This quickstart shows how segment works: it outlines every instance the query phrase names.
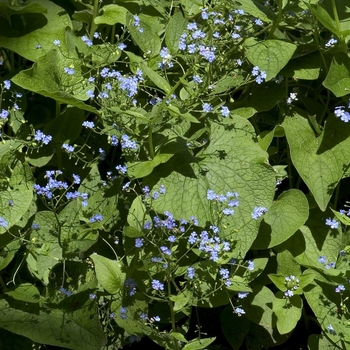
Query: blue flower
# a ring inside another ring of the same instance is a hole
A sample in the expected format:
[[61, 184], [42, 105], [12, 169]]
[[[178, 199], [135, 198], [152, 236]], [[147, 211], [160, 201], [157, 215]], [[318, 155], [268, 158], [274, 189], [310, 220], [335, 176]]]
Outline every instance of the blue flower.
[[4, 88], [8, 90], [9, 90], [11, 86], [11, 81], [9, 80], [4, 80], [3, 82], [4, 84]]
[[85, 44], [89, 47], [93, 45], [93, 43], [91, 39], [89, 39], [86, 35], [81, 38], [84, 43], [85, 41]]
[[158, 290], [162, 291], [164, 290], [164, 286], [160, 281], [155, 279], [156, 280], [152, 280], [152, 288], [157, 291]]
[[65, 73], [66, 73], [70, 75], [74, 75], [75, 72], [73, 68], [68, 67], [64, 67], [64, 69]]
[[60, 45], [60, 40], [57, 39], [53, 41], [53, 43], [54, 45], [59, 47]]
[[144, 239], [142, 238], [136, 238], [135, 241], [135, 247], [137, 248], [141, 248], [144, 244]]
[[171, 251], [168, 247], [164, 246], [161, 246], [160, 249], [161, 250], [163, 254], [167, 255], [171, 255]]
[[117, 47], [119, 48], [117, 49], [123, 50], [128, 46], [124, 43], [119, 43]]
[[230, 111], [227, 106], [222, 106], [221, 109], [221, 113], [223, 117], [228, 117], [230, 113]]
[[91, 223], [98, 222], [102, 221], [103, 220], [103, 216], [100, 214], [96, 214], [89, 219]]
[[325, 256], [321, 256], [318, 258], [318, 262], [322, 263], [320, 264], [325, 264], [327, 260]]
[[253, 213], [251, 215], [254, 220], [256, 220], [263, 215], [263, 214], [267, 212], [267, 209], [264, 207], [255, 207]]
[[8, 227], [8, 222], [2, 217], [0, 217], [0, 226], [5, 228]]
[[333, 229], [338, 229], [339, 223], [334, 219], [332, 220], [331, 218], [327, 218], [326, 221], [326, 225], [330, 226]]
[[68, 144], [63, 144], [62, 146], [62, 150], [63, 148], [67, 153], [71, 153], [74, 152], [74, 146], [72, 146]]
[[44, 144], [46, 145], [52, 140], [52, 136], [48, 135], [46, 135], [42, 132], [39, 130], [37, 130], [35, 134], [34, 138], [36, 141], [40, 141]]
[[235, 308], [235, 313], [239, 315], [237, 316], [241, 316], [242, 314], [246, 314], [245, 313], [244, 309], [243, 309], [239, 307]]
[[95, 126], [94, 122], [90, 121], [84, 121], [82, 124], [82, 126], [88, 129], [93, 129]]
[[212, 111], [213, 108], [211, 104], [209, 103], [204, 103], [202, 106], [203, 111], [207, 113], [211, 111]]

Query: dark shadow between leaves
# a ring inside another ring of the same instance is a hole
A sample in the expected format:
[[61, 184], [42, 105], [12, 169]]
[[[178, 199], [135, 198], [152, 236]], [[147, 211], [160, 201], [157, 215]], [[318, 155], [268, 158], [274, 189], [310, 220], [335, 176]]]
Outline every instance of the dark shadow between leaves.
[[346, 140], [350, 133], [350, 124], [342, 122], [338, 117], [337, 119], [334, 115], [330, 115], [327, 120], [327, 122], [324, 131], [324, 135], [321, 143], [316, 153], [318, 155], [325, 153]]
[[252, 249], [267, 249], [271, 241], [271, 234], [272, 232], [271, 225], [267, 224], [263, 219], [261, 222], [259, 229], [258, 234], [254, 242], [253, 241]]
[[35, 13], [26, 13], [28, 14], [14, 15], [11, 16], [11, 24], [2, 18], [0, 22], [0, 26], [1, 36], [8, 38], [17, 38], [22, 37], [41, 28], [45, 27], [48, 23], [47, 18], [43, 14]]

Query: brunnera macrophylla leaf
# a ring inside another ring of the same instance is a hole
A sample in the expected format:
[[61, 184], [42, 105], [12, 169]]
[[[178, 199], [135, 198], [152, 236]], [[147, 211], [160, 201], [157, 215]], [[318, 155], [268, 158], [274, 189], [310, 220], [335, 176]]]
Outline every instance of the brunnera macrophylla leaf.
[[276, 19], [276, 16], [274, 12], [269, 10], [267, 6], [264, 6], [258, 3], [251, 0], [239, 0], [239, 8], [243, 9], [245, 12], [265, 22], [269, 23]]
[[313, 52], [293, 59], [291, 59], [281, 72], [281, 75], [285, 77], [290, 77], [296, 79], [310, 80], [314, 80], [318, 78], [321, 70], [321, 63], [322, 57], [319, 52]]
[[253, 220], [251, 215], [255, 207], [260, 206], [270, 208], [275, 191], [275, 175], [273, 169], [266, 163], [267, 155], [255, 140], [255, 132], [249, 121], [238, 116], [232, 116], [232, 119], [218, 123], [212, 122], [211, 127], [211, 133], [208, 147], [198, 154], [198, 160], [188, 153], [175, 154], [166, 164], [160, 165], [157, 169], [157, 174], [153, 173], [146, 180], [151, 186], [159, 181], [158, 185], [163, 184], [166, 188], [167, 192], [154, 202], [153, 207], [159, 212], [170, 211], [176, 219], [183, 218], [187, 219], [193, 215], [199, 220], [199, 225], [203, 227], [208, 223], [216, 224], [216, 217], [213, 213], [212, 204], [207, 198], [207, 190], [211, 189], [220, 194], [225, 194], [229, 191], [236, 191], [239, 195], [239, 206], [235, 208], [235, 214], [223, 219], [224, 224], [220, 235], [226, 239], [235, 241], [234, 247], [237, 257], [245, 255], [256, 237], [260, 222]]
[[93, 260], [96, 274], [98, 281], [107, 292], [111, 294], [115, 294], [120, 293], [123, 289], [125, 278], [125, 274], [123, 271], [123, 265], [121, 261], [113, 261], [100, 255], [94, 254], [89, 257]]
[[350, 87], [350, 61], [349, 57], [343, 54], [338, 53], [337, 55], [334, 55], [334, 59], [332, 61], [326, 78], [323, 82], [324, 87], [331, 91], [336, 97], [340, 97], [348, 95], [350, 90], [349, 85]]
[[[251, 293], [245, 298], [241, 300], [242, 307], [246, 312], [244, 316], [252, 322], [250, 326], [249, 334], [246, 338], [246, 345], [248, 349], [258, 349], [262, 346], [268, 349], [271, 345], [281, 343], [288, 338], [286, 335], [281, 335], [276, 329], [276, 318], [273, 312], [272, 307], [274, 298], [274, 294], [271, 290], [264, 286], [258, 286], [254, 287], [253, 293]], [[259, 343], [259, 347], [255, 345]]]
[[[12, 15], [9, 22], [3, 19], [0, 23], [0, 46], [7, 49], [12, 50], [28, 60], [36, 62], [40, 57], [44, 56], [47, 52], [55, 47], [53, 40], [60, 40], [62, 49], [65, 50], [65, 36], [67, 28], [73, 29], [71, 20], [67, 12], [61, 7], [50, 1], [42, 0], [33, 0], [25, 6], [12, 6], [11, 9], [15, 7], [21, 12], [13, 11]], [[20, 33], [9, 24], [15, 20], [19, 20], [22, 24], [22, 28]]]
[[148, 221], [152, 221], [148, 213], [147, 212], [145, 204], [144, 204], [141, 196], [137, 196], [134, 200], [129, 210], [127, 218], [127, 221], [129, 225], [142, 232], [144, 228], [144, 224]]
[[26, 302], [27, 303], [39, 303], [40, 298], [40, 294], [38, 289], [32, 284], [28, 283], [23, 283], [11, 290], [5, 292], [5, 294], [9, 296], [14, 299]]
[[151, 160], [140, 162], [132, 162], [127, 164], [128, 170], [128, 175], [133, 178], [141, 178], [147, 176], [152, 173], [153, 170], [159, 165], [167, 162], [173, 155], [174, 154], [161, 153], [159, 153]]
[[292, 255], [288, 250], [285, 250], [277, 253], [277, 265], [278, 263], [277, 269], [277, 273], [286, 276], [294, 275], [295, 276], [299, 276], [301, 273], [300, 265], [297, 263]]
[[13, 259], [15, 255], [21, 246], [18, 240], [9, 243], [4, 246], [2, 244], [2, 247], [0, 251], [0, 271], [6, 268]]
[[166, 27], [165, 36], [165, 42], [166, 46], [170, 51], [170, 53], [174, 55], [175, 54], [179, 51], [178, 47], [181, 35], [183, 34], [186, 28], [188, 21], [188, 20], [184, 18], [182, 12], [179, 10], [174, 13], [174, 14], [170, 19]]
[[296, 45], [284, 41], [278, 40], [267, 40], [259, 42], [253, 38], [249, 38], [245, 40], [244, 45], [246, 51], [246, 55], [248, 59], [254, 66], [258, 66], [260, 71], [265, 71], [267, 75], [266, 79], [267, 81], [277, 76], [277, 75], [281, 70], [289, 61], [292, 57], [297, 47]]
[[297, 323], [301, 317], [302, 313], [303, 303], [301, 298], [298, 294], [288, 298], [285, 298], [283, 293], [280, 291], [276, 293], [273, 302], [273, 309], [274, 313], [277, 317], [276, 327], [280, 334], [286, 334], [290, 332], [295, 328]]
[[215, 341], [216, 337], [210, 337], [212, 338], [207, 338], [195, 339], [188, 342], [183, 348], [183, 350], [192, 350], [203, 349], [205, 348]]
[[[136, 293], [130, 300], [124, 303], [120, 300], [116, 300], [111, 303], [111, 311], [114, 313], [116, 322], [118, 325], [120, 327], [130, 334], [148, 334], [149, 330], [144, 321], [141, 320], [140, 315], [143, 313], [148, 314], [148, 302], [141, 297], [140, 293]], [[120, 310], [124, 306], [126, 309], [125, 318], [121, 317]]]
[[47, 284], [49, 283], [49, 277], [51, 270], [62, 258], [62, 249], [58, 240], [58, 235], [57, 222], [54, 213], [50, 211], [40, 211], [35, 214], [34, 223], [38, 224], [39, 228], [38, 230], [32, 230], [30, 236], [30, 243], [27, 244], [27, 254], [26, 259], [28, 270], [37, 278]]
[[96, 17], [95, 17], [94, 21], [96, 25], [103, 24], [114, 25], [118, 23], [125, 25], [127, 24], [127, 16], [128, 10], [124, 7], [120, 6], [116, 4], [109, 4], [107, 5], [106, 5], [101, 8], [102, 12], [102, 14]]
[[127, 12], [127, 23], [128, 29], [133, 39], [142, 51], [146, 54], [152, 56], [159, 54], [161, 47], [161, 41], [158, 33], [154, 31], [154, 27], [151, 26], [151, 24], [146, 23], [144, 19], [140, 17], [140, 25], [135, 27], [134, 22], [134, 16]]
[[332, 229], [325, 224], [326, 219], [332, 216], [332, 212], [328, 209], [325, 213], [316, 208], [310, 210], [309, 218], [305, 224], [291, 237], [286, 241], [280, 245], [275, 247], [276, 251], [288, 250], [299, 264], [303, 266], [323, 269], [323, 265], [318, 260], [320, 256], [325, 256], [327, 260], [327, 263], [336, 262], [340, 250], [344, 248], [344, 244], [340, 228], [337, 230]]
[[250, 321], [245, 317], [238, 316], [236, 313], [234, 313], [231, 305], [227, 305], [220, 314], [220, 318], [221, 328], [224, 335], [226, 339], [230, 344], [233, 349], [238, 350], [242, 345], [246, 336], [248, 335], [250, 327]]
[[275, 246], [285, 241], [291, 236], [304, 224], [308, 217], [309, 213], [309, 208], [307, 198], [300, 190], [292, 189], [281, 194], [273, 204], [265, 215], [263, 221], [260, 226], [258, 235], [252, 246], [253, 249], [263, 249]]
[[0, 229], [0, 233], [4, 233], [6, 229], [8, 229], [14, 225], [19, 221], [29, 208], [30, 205], [33, 198], [33, 190], [21, 188], [21, 190], [6, 190], [0, 191], [0, 214], [4, 219], [8, 223], [6, 228], [2, 227]]
[[27, 337], [33, 341], [39, 343], [56, 346], [62, 346], [69, 349], [80, 350], [94, 350], [99, 349], [106, 344], [106, 337], [101, 327], [98, 317], [96, 307], [92, 301], [88, 300], [80, 300], [81, 307], [73, 312], [66, 310], [46, 307], [38, 304], [28, 303], [5, 298], [0, 301], [0, 310], [1, 314], [0, 327], [17, 334]]
[[[31, 68], [22, 71], [12, 78], [12, 81], [19, 86], [30, 91], [35, 92], [44, 96], [52, 98], [60, 103], [74, 106], [84, 110], [99, 114], [98, 109], [82, 102], [88, 99], [87, 91], [91, 89], [94, 90], [94, 86], [86, 81], [82, 74], [80, 61], [77, 57], [69, 58], [62, 54], [58, 49], [50, 50], [45, 56], [40, 57], [36, 63]], [[74, 69], [74, 74], [72, 75], [66, 73], [64, 69], [68, 67]]]
[[171, 86], [169, 84], [161, 75], [156, 72], [151, 68], [144, 64], [143, 65], [142, 63], [141, 68], [143, 72], [156, 86], [157, 87], [162, 90], [167, 94], [169, 94], [171, 90]]
[[340, 212], [336, 211], [331, 208], [330, 208], [335, 216], [337, 220], [346, 225], [350, 225], [350, 218], [345, 214], [341, 214]]
[[297, 111], [291, 111], [286, 117], [282, 125], [285, 130], [288, 143], [290, 150], [291, 159], [299, 174], [312, 193], [321, 210], [325, 210], [336, 186], [342, 177], [350, 161], [350, 154], [348, 150], [350, 146], [350, 139], [348, 136], [350, 132], [350, 126], [332, 115], [328, 117], [325, 127], [322, 134], [316, 137], [314, 132], [303, 112], [299, 110]]
[[203, 2], [200, 0], [180, 0], [180, 2], [182, 6], [181, 8], [183, 9], [186, 14], [191, 16], [196, 15], [200, 13], [203, 7]]
[[315, 334], [311, 334], [308, 339], [308, 349], [311, 350], [340, 350], [344, 349], [341, 344], [337, 344], [335, 343], [325, 335]]
[[[306, 300], [313, 311], [324, 332], [330, 335], [330, 339], [338, 344], [341, 340], [350, 341], [347, 322], [344, 318], [343, 322], [337, 314], [341, 300], [339, 294], [335, 290], [340, 283], [333, 281], [314, 270], [305, 270], [309, 273], [314, 274], [314, 280], [309, 286], [305, 288], [304, 293]], [[335, 331], [334, 333], [330, 333], [328, 326], [331, 325]]]

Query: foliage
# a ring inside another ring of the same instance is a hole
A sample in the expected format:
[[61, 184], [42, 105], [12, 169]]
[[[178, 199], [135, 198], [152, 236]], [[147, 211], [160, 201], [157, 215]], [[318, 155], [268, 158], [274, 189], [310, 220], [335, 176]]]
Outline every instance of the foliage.
[[[350, 155], [349, 53], [350, 27], [347, 0], [211, 0], [56, 1], [38, 0], [0, 0], [0, 139], [0, 347], [6, 349], [29, 349], [52, 345], [68, 349], [116, 349], [148, 338], [164, 349], [217, 349], [224, 346], [234, 349], [267, 349], [292, 342], [299, 327], [306, 329], [303, 342], [310, 349], [350, 349], [349, 322], [350, 241], [347, 237], [350, 213], [347, 207]], [[213, 322], [220, 325], [220, 334], [200, 326], [199, 309], [216, 316]]]

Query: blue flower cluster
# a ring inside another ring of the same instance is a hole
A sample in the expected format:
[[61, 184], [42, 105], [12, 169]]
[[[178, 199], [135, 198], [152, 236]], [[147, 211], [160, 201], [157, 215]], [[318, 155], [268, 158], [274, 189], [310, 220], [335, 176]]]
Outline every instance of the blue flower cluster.
[[67, 182], [58, 180], [56, 179], [58, 176], [64, 174], [59, 169], [55, 171], [46, 171], [45, 178], [47, 179], [47, 183], [44, 187], [37, 184], [34, 185], [34, 190], [38, 195], [42, 195], [48, 199], [52, 199], [56, 189], [61, 190], [66, 190], [65, 196], [67, 200], [70, 200], [78, 198], [82, 198], [82, 206], [85, 207], [88, 205], [88, 193], [81, 193], [78, 191], [68, 191], [69, 188], [72, 188], [72, 186], [80, 184], [80, 178], [77, 174], [73, 174], [73, 182], [70, 186]]
[[226, 195], [222, 194], [217, 194], [212, 190], [208, 189], [210, 190], [207, 190], [207, 199], [211, 201], [215, 201], [226, 205], [227, 207], [223, 209], [222, 208], [222, 213], [227, 216], [230, 216], [234, 214], [234, 209], [232, 208], [239, 206], [239, 201], [235, 198], [239, 198], [239, 194], [236, 192], [227, 192]]
[[[345, 107], [343, 106], [336, 106], [334, 112], [335, 116], [339, 118], [344, 122], [346, 122], [346, 123], [350, 121], [350, 113], [347, 111], [345, 111]], [[348, 108], [349, 109], [350, 107], [350, 101], [349, 99]]]
[[48, 143], [52, 141], [52, 136], [50, 135], [45, 135], [42, 131], [38, 130], [37, 130], [35, 134], [34, 139], [41, 142], [45, 145], [50, 144]]

